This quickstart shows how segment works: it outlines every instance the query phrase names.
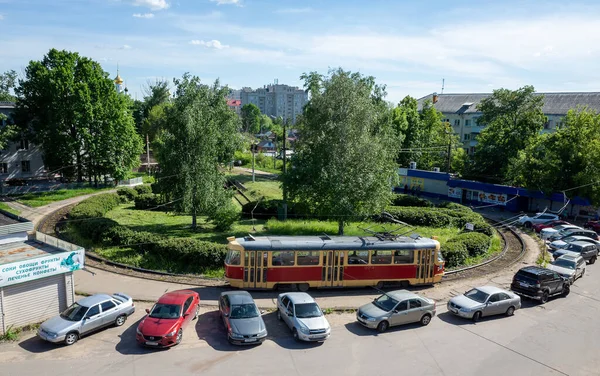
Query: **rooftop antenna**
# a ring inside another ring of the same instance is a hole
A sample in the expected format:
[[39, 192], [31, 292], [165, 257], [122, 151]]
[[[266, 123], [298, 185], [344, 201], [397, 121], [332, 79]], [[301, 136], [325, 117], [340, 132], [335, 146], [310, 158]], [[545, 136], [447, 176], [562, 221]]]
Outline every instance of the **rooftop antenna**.
[[443, 94], [444, 90], [445, 80], [443, 77], [442, 83], [441, 94]]

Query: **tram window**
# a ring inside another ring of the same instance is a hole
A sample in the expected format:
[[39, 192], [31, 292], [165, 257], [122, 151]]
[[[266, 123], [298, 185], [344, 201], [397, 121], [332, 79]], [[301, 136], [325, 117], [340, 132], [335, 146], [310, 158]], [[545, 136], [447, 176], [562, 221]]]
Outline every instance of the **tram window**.
[[437, 253], [437, 259], [439, 263], [441, 263], [445, 262], [445, 261], [441, 252], [441, 251], [438, 250]]
[[275, 266], [294, 266], [295, 262], [294, 257], [295, 256], [293, 251], [274, 251], [272, 254], [272, 265]]
[[369, 260], [369, 251], [350, 251], [348, 255], [348, 264], [351, 265], [364, 264], [368, 264]]
[[319, 263], [319, 252], [317, 251], [300, 251], [298, 252], [297, 253], [297, 265], [318, 265]]
[[391, 264], [392, 260], [392, 251], [372, 251], [371, 258], [371, 264]]
[[394, 264], [410, 264], [414, 263], [414, 259], [413, 250], [396, 250], [394, 253]]
[[225, 263], [229, 265], [240, 265], [241, 262], [240, 251], [229, 250], [226, 258]]

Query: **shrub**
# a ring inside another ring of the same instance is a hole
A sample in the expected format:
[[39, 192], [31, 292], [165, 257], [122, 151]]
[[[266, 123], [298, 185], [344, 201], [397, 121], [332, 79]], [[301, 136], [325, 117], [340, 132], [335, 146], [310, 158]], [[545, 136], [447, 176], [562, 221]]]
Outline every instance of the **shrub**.
[[456, 210], [468, 211], [473, 212], [471, 211], [473, 210], [466, 206], [454, 202], [448, 201], [446, 201], [439, 204], [438, 205], [439, 208], [442, 208]]
[[258, 203], [258, 206], [256, 202], [250, 202], [243, 205], [242, 210], [242, 216], [246, 218], [252, 218], [252, 211], [254, 210], [253, 214], [254, 218], [261, 219], [268, 219], [273, 217], [277, 218], [278, 212], [278, 207], [281, 202], [280, 200], [263, 200]]
[[441, 252], [446, 262], [446, 267], [450, 268], [458, 266], [464, 264], [469, 255], [466, 245], [462, 241], [458, 240], [450, 240], [445, 243], [441, 245]]
[[389, 207], [387, 210], [394, 218], [412, 225], [419, 226], [441, 227], [445, 227], [453, 225], [453, 221], [452, 217], [442, 212], [437, 209], [429, 208], [394, 207]]
[[152, 190], [151, 185], [147, 184], [142, 184], [144, 185], [139, 185], [134, 187], [134, 188], [139, 195], [152, 193]]
[[107, 193], [90, 197], [76, 205], [71, 211], [70, 216], [71, 219], [76, 219], [99, 218], [104, 216], [109, 211], [115, 208], [121, 203], [118, 195], [114, 193]]
[[122, 187], [117, 190], [117, 194], [122, 197], [124, 197], [129, 201], [134, 201], [137, 196], [138, 196], [138, 192], [134, 189], [129, 187]]
[[393, 204], [394, 206], [411, 207], [431, 207], [434, 205], [430, 201], [425, 199], [409, 195], [403, 194], [394, 194]]
[[217, 231], [221, 231], [221, 232], [229, 230], [235, 221], [239, 220], [240, 213], [238, 209], [231, 203], [229, 203], [218, 209], [211, 219]]
[[459, 235], [449, 240], [451, 241], [456, 240], [461, 242], [465, 245], [470, 257], [473, 257], [481, 255], [487, 252], [489, 248], [490, 244], [490, 237], [484, 234], [476, 232], [467, 232]]
[[148, 247], [148, 250], [155, 259], [162, 259], [164, 264], [169, 265], [175, 265], [171, 262], [176, 259], [179, 266], [180, 270], [171, 270], [179, 272], [194, 272], [199, 269], [214, 268], [219, 268], [223, 266], [224, 261], [227, 249], [226, 245], [186, 238], [180, 238], [178, 239], [167, 239]]
[[135, 199], [135, 208], [139, 210], [146, 210], [151, 208], [155, 208], [163, 204], [165, 202], [161, 196], [150, 193], [142, 194], [138, 195]]
[[98, 242], [102, 241], [103, 234], [108, 231], [114, 227], [119, 227], [118, 223], [110, 219], [106, 218], [96, 218], [94, 219], [89, 219], [76, 222], [73, 222], [80, 233], [94, 242]]

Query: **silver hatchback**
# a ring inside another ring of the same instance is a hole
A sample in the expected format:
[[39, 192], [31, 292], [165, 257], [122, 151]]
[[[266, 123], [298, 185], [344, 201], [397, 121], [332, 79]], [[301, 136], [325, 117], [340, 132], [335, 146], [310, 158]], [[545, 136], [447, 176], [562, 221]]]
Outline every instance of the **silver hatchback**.
[[458, 316], [478, 321], [485, 316], [497, 315], [504, 314], [511, 317], [517, 309], [521, 308], [521, 298], [512, 292], [508, 291], [492, 286], [483, 286], [469, 290], [462, 295], [456, 296], [450, 299], [447, 305], [448, 311]]
[[358, 309], [356, 316], [359, 323], [371, 329], [376, 329], [380, 332], [384, 332], [391, 326], [413, 323], [418, 322], [425, 326], [429, 324], [431, 320], [436, 314], [436, 303], [431, 299], [417, 295], [406, 290], [398, 290], [384, 294]]

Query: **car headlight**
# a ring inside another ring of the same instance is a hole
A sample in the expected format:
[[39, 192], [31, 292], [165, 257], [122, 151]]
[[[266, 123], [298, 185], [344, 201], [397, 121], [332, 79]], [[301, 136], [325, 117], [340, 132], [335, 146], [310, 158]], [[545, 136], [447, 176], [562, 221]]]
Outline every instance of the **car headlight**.
[[310, 334], [310, 332], [309, 328], [305, 326], [302, 324], [299, 325], [299, 330], [304, 334]]
[[460, 311], [463, 312], [467, 313], [471, 311], [471, 309], [467, 308], [461, 308]]
[[166, 333], [166, 337], [173, 337], [176, 333], [177, 331], [176, 330], [171, 332], [167, 334]]
[[240, 333], [236, 333], [232, 331], [231, 330], [230, 335], [232, 338], [236, 338], [240, 339], [243, 338], [243, 335], [239, 334]]
[[144, 334], [140, 331], [139, 327], [137, 329], [136, 327], [136, 332], [138, 335], [142, 335]]
[[376, 320], [376, 318], [368, 317], [366, 320], [366, 321], [371, 322], [375, 322]]

